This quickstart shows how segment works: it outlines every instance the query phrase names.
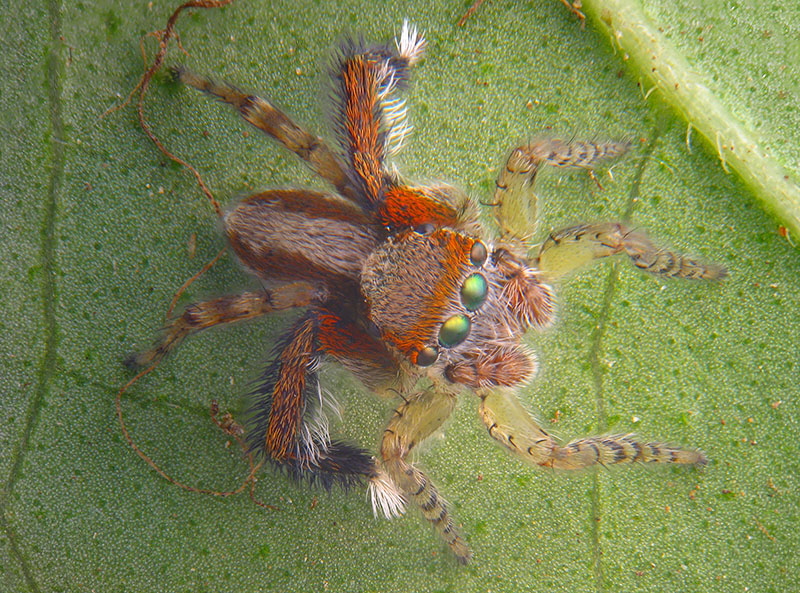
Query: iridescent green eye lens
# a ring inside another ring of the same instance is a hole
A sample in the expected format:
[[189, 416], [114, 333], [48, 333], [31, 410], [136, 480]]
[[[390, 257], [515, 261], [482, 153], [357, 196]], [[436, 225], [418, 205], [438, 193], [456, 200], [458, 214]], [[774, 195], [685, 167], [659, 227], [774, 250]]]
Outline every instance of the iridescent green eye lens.
[[439, 341], [440, 345], [446, 348], [454, 347], [464, 341], [468, 335], [471, 327], [470, 319], [465, 315], [461, 314], [457, 314], [446, 320], [441, 326], [439, 334]]
[[438, 357], [438, 348], [428, 346], [419, 351], [417, 356], [417, 360], [416, 365], [424, 367], [429, 366], [435, 362]]
[[473, 245], [470, 252], [470, 261], [476, 266], [481, 266], [485, 263], [488, 254], [486, 246], [480, 241], [476, 241]]
[[470, 311], [476, 311], [484, 302], [488, 293], [488, 285], [484, 276], [478, 273], [474, 273], [467, 277], [462, 286], [461, 291], [461, 296], [462, 302], [465, 308]]

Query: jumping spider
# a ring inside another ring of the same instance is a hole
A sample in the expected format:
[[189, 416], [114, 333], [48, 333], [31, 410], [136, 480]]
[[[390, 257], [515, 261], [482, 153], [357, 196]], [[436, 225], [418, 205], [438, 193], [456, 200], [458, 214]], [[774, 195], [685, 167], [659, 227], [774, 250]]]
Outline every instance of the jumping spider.
[[[386, 161], [400, 147], [410, 130], [405, 119], [405, 103], [396, 94], [406, 86], [411, 68], [422, 56], [427, 42], [416, 29], [405, 22], [395, 45], [344, 44], [334, 66], [335, 128], [340, 150], [336, 152], [267, 101], [183, 69], [173, 69], [176, 79], [232, 105], [244, 119], [295, 153], [336, 189], [336, 194], [299, 189], [270, 190], [246, 198], [226, 214], [223, 221], [229, 243], [243, 265], [266, 285], [264, 289], [193, 304], [169, 323], [156, 345], [134, 359], [141, 366], [157, 362], [185, 337], [200, 330], [296, 307], [305, 309], [276, 346], [274, 358], [252, 394], [246, 439], [249, 449], [295, 476], [329, 485], [368, 482], [375, 514], [399, 516], [409, 502], [415, 503], [463, 564], [472, 556], [431, 480], [408, 460], [409, 453], [446, 421], [465, 386], [480, 398], [479, 413], [491, 436], [514, 454], [535, 465], [570, 470], [596, 465], [642, 462], [702, 465], [703, 452], [638, 440], [630, 435], [587, 437], [562, 446], [533, 419], [515, 397], [515, 391], [532, 379], [536, 370], [535, 356], [522, 344], [527, 330], [550, 326], [555, 313], [552, 281], [592, 260], [624, 253], [642, 271], [672, 278], [719, 279], [725, 274], [723, 267], [706, 265], [653, 244], [646, 236], [618, 222], [578, 225], [549, 234], [533, 259], [527, 256], [537, 215], [532, 185], [542, 166], [592, 169], [597, 163], [627, 151], [628, 144], [539, 140], [514, 149], [499, 175], [492, 210], [499, 232], [491, 233], [479, 222], [473, 201], [461, 191], [444, 183], [427, 186], [408, 185]], [[335, 402], [318, 383], [317, 368], [325, 356], [340, 362], [373, 391], [402, 398], [384, 433], [378, 456], [329, 437], [325, 413]]]

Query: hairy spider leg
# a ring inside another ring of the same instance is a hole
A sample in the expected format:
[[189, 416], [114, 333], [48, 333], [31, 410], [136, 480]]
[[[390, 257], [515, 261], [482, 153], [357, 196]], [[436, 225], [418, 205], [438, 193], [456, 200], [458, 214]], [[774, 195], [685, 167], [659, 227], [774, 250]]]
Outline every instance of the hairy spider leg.
[[495, 219], [500, 231], [502, 241], [511, 245], [520, 244], [526, 247], [534, 235], [538, 224], [537, 211], [537, 197], [534, 190], [535, 177], [543, 165], [561, 168], [581, 168], [590, 170], [603, 161], [624, 154], [631, 146], [625, 142], [594, 142], [578, 141], [568, 142], [558, 139], [548, 139], [534, 141], [514, 149], [509, 156], [496, 181], [496, 188], [492, 205]]
[[244, 93], [238, 89], [223, 82], [218, 83], [209, 78], [195, 74], [181, 67], [171, 69], [176, 80], [213, 96], [230, 105], [237, 110], [243, 119], [271, 137], [304, 160], [314, 171], [331, 184], [344, 196], [355, 200], [354, 192], [351, 187], [342, 162], [320, 137], [313, 135], [295, 123], [291, 118], [264, 99], [254, 95]]
[[368, 452], [343, 442], [330, 440], [326, 412], [337, 405], [320, 386], [317, 371], [323, 351], [320, 347], [319, 338], [323, 318], [327, 313], [324, 309], [311, 308], [293, 325], [276, 346], [274, 359], [262, 376], [251, 396], [247, 440], [250, 451], [264, 456], [277, 466], [284, 469], [294, 478], [318, 482], [326, 488], [336, 484], [348, 486], [375, 475], [375, 461]]
[[365, 386], [374, 391], [384, 393], [400, 380], [400, 368], [396, 360], [389, 352], [383, 342], [371, 335], [356, 322], [345, 318], [330, 309], [320, 311], [319, 345], [322, 351], [335, 359], [358, 378]]
[[318, 363], [315, 342], [317, 328], [313, 314], [307, 314], [297, 322], [284, 338], [277, 349], [277, 356], [273, 364], [262, 378], [262, 384], [257, 391], [258, 397], [254, 406], [256, 428], [248, 436], [252, 450], [264, 450], [274, 461], [281, 462], [291, 455], [300, 458], [300, 453], [294, 450], [306, 396], [305, 392], [307, 385], [312, 392], [316, 378], [313, 371]]
[[340, 142], [348, 163], [350, 180], [358, 191], [361, 205], [368, 211], [375, 211], [383, 201], [390, 175], [385, 166], [385, 157], [399, 150], [411, 128], [407, 125], [405, 102], [396, 96], [396, 91], [406, 87], [411, 66], [420, 59], [425, 47], [425, 39], [406, 22], [396, 44], [364, 48], [361, 43], [350, 42], [344, 46], [334, 72], [334, 95], [337, 100], [334, 119]]
[[515, 455], [535, 465], [564, 470], [576, 470], [598, 465], [606, 466], [614, 464], [643, 463], [671, 463], [703, 466], [707, 460], [702, 451], [682, 448], [656, 442], [643, 442], [630, 435], [616, 435], [589, 437], [575, 440], [564, 446], [560, 446], [557, 441], [540, 426], [523, 407], [511, 392], [498, 390], [493, 390], [481, 394], [479, 413], [491, 436]]
[[384, 187], [384, 169], [385, 143], [381, 131], [380, 104], [378, 87], [381, 77], [379, 60], [375, 60], [367, 53], [346, 58], [341, 64], [339, 77], [342, 100], [342, 133], [344, 146], [355, 181], [365, 206], [371, 207], [381, 201]]
[[129, 366], [145, 366], [157, 363], [186, 337], [193, 333], [218, 325], [232, 323], [295, 307], [307, 306], [314, 295], [313, 287], [305, 282], [294, 282], [279, 287], [273, 290], [261, 292], [246, 292], [239, 295], [231, 295], [188, 305], [181, 315], [171, 320], [164, 329], [157, 342], [151, 349], [131, 356], [126, 362]]
[[458, 361], [450, 364], [444, 369], [445, 377], [451, 382], [465, 385], [477, 390], [490, 387], [514, 387], [523, 384], [533, 376], [536, 370], [536, 361], [533, 354], [518, 346], [498, 346], [488, 344]]
[[656, 245], [643, 233], [632, 230], [621, 222], [605, 222], [594, 224], [583, 224], [567, 228], [551, 233], [540, 247], [537, 265], [542, 274], [549, 279], [556, 279], [596, 259], [621, 254], [627, 255], [636, 267], [648, 273], [673, 278], [699, 280], [718, 280], [726, 276], [726, 269], [721, 265], [703, 263], [690, 257]]
[[[391, 479], [409, 499], [418, 505], [424, 516], [434, 527], [463, 565], [471, 559], [471, 553], [466, 543], [461, 537], [445, 504], [435, 486], [423, 472], [407, 461], [407, 457], [414, 448], [442, 426], [455, 407], [456, 396], [448, 391], [434, 388], [413, 394], [397, 408], [385, 430], [381, 445], [381, 462]], [[388, 516], [393, 515], [395, 506], [380, 499], [380, 493], [373, 487], [374, 506]]]

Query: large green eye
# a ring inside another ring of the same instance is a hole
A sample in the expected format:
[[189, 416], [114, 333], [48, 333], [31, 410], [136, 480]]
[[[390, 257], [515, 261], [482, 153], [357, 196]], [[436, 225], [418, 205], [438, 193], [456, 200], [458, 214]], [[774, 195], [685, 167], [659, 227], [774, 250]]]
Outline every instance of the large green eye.
[[416, 364], [419, 366], [424, 367], [429, 366], [435, 362], [438, 357], [438, 349], [434, 347], [428, 346], [418, 352]]
[[488, 285], [484, 276], [478, 273], [474, 273], [467, 277], [461, 288], [461, 296], [462, 302], [465, 308], [470, 311], [475, 311], [482, 305], [486, 298], [488, 293]]
[[480, 241], [476, 241], [473, 245], [470, 251], [470, 260], [474, 265], [479, 267], [483, 265], [487, 259], [488, 253], [485, 244]]
[[446, 320], [442, 325], [439, 332], [439, 341], [440, 345], [446, 348], [454, 347], [464, 341], [468, 335], [471, 327], [470, 319], [465, 315], [461, 314], [457, 314]]

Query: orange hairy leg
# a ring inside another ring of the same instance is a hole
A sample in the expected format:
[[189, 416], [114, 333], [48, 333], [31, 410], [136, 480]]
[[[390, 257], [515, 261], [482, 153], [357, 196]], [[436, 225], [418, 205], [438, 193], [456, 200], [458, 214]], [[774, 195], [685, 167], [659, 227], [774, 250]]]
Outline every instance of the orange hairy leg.
[[378, 88], [380, 82], [377, 62], [369, 59], [368, 55], [355, 55], [343, 61], [340, 74], [340, 85], [343, 103], [342, 110], [344, 116], [342, 124], [345, 148], [353, 171], [357, 178], [362, 194], [368, 205], [378, 204], [381, 200], [384, 181], [383, 163], [385, 145], [380, 133], [380, 119], [376, 115], [379, 103]]
[[282, 461], [292, 453], [291, 449], [294, 445], [303, 407], [303, 393], [306, 387], [306, 372], [313, 363], [315, 333], [316, 335], [315, 319], [305, 316], [292, 330], [288, 343], [278, 356], [280, 370], [272, 392], [269, 418], [264, 437], [263, 449], [276, 461]]
[[373, 212], [379, 208], [389, 187], [396, 184], [385, 164], [386, 156], [399, 149], [410, 129], [405, 120], [405, 101], [396, 97], [395, 91], [406, 86], [410, 67], [421, 58], [426, 44], [415, 28], [404, 23], [403, 30], [396, 43], [396, 50], [390, 46], [365, 47], [361, 42], [351, 42], [343, 47], [335, 72], [334, 91], [336, 98], [335, 122], [341, 147], [346, 159], [351, 180], [361, 205], [367, 212]]
[[286, 470], [291, 477], [318, 481], [326, 488], [335, 483], [349, 486], [375, 474], [374, 461], [368, 453], [348, 444], [329, 440], [325, 408], [335, 407], [335, 403], [319, 384], [317, 370], [322, 352], [320, 336], [327, 316], [332, 314], [322, 306], [316, 306], [308, 310], [285, 334], [275, 349], [275, 358], [263, 375], [252, 397], [247, 441], [250, 452], [263, 454], [265, 459]]

